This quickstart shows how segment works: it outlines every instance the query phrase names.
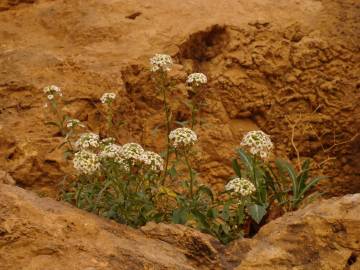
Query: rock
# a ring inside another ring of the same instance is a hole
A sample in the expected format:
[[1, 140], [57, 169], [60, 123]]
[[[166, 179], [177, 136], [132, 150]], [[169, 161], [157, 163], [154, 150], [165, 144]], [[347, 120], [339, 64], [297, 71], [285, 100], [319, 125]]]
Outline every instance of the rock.
[[[172, 75], [177, 83], [169, 98], [175, 121], [189, 121], [190, 113], [185, 103], [189, 100], [183, 83], [190, 72], [205, 72], [209, 79], [204, 100], [206, 104], [200, 113], [202, 125], [195, 128], [199, 136], [199, 152], [202, 158], [194, 163], [202, 181], [221, 188], [232, 174], [230, 158], [234, 158], [234, 149], [238, 147], [244, 132], [254, 128], [261, 129], [271, 135], [281, 158], [293, 157], [295, 153], [290, 142], [289, 126], [284, 115], [291, 119], [301, 116], [305, 117], [303, 125], [298, 127], [295, 142], [301, 155], [318, 160], [318, 172], [332, 177], [332, 181], [323, 181], [321, 190], [333, 195], [360, 192], [359, 140], [348, 141], [358, 133], [360, 125], [359, 91], [355, 87], [359, 82], [359, 2], [352, 0], [321, 1], [315, 0], [264, 1], [228, 0], [218, 9], [218, 2], [205, 0], [190, 1], [174, 0], [161, 5], [157, 0], [139, 1], [66, 1], [2, 0], [0, 6], [0, 53], [0, 82], [1, 113], [0, 136], [0, 169], [9, 173], [22, 186], [55, 197], [64, 175], [72, 171], [63, 159], [63, 149], [56, 149], [63, 142], [55, 128], [44, 124], [51, 115], [44, 107], [45, 97], [40, 89], [49, 84], [56, 84], [62, 87], [66, 104], [65, 110], [71, 117], [79, 119], [92, 131], [104, 134], [105, 120], [98, 111], [102, 109], [98, 99], [105, 91], [112, 90], [118, 94], [114, 118], [127, 123], [116, 130], [120, 144], [132, 141], [140, 142], [149, 149], [163, 152], [165, 144], [164, 120], [161, 100], [156, 94], [149, 76], [148, 58], [156, 53], [170, 53], [176, 62]], [[343, 156], [351, 169], [344, 172]], [[315, 121], [324, 115], [328, 117], [329, 121]]]
[[253, 239], [236, 240], [226, 247], [211, 236], [181, 225], [160, 224], [150, 223], [138, 230], [103, 219], [70, 206], [47, 198], [40, 198], [30, 192], [17, 187], [0, 184], [0, 270], [16, 270], [20, 269], [33, 270], [45, 270], [124, 269], [232, 269], [242, 270], [259, 269], [265, 270], [282, 269], [312, 270], [345, 269], [350, 270], [359, 269], [360, 241], [360, 193], [322, 201], [295, 212], [289, 213], [265, 225]]
[[271, 270], [275, 269], [283, 270], [288, 269], [305, 270], [320, 269], [318, 270], [337, 269], [360, 269], [360, 231], [360, 194], [354, 194], [345, 196], [341, 198], [336, 198], [322, 201], [295, 212], [289, 213], [271, 222], [262, 228], [258, 234], [252, 239], [247, 241], [239, 240], [232, 243], [228, 249], [228, 260], [237, 258], [240, 262], [236, 270], [247, 270], [254, 269]]
[[9, 173], [6, 172], [2, 170], [0, 170], [0, 183], [12, 185], [15, 185], [16, 183], [16, 182]]
[[145, 233], [149, 237], [157, 239], [178, 247], [184, 250], [186, 256], [198, 262], [198, 267], [209, 265], [214, 268], [221, 268], [221, 252], [219, 252], [225, 248], [220, 243], [211, 236], [182, 225], [158, 224], [151, 222], [141, 228], [141, 231]]
[[36, 0], [2, 0], [0, 4], [0, 12], [12, 8], [21, 4], [32, 4], [36, 2]]
[[192, 229], [182, 226], [160, 225], [150, 224], [144, 227], [141, 231], [103, 219], [70, 206], [47, 198], [40, 198], [30, 192], [17, 187], [0, 184], [0, 270], [59, 270], [68, 269], [74, 270], [129, 269], [133, 270], [140, 269], [222, 269], [217, 248], [221, 245], [210, 236], [202, 234]]

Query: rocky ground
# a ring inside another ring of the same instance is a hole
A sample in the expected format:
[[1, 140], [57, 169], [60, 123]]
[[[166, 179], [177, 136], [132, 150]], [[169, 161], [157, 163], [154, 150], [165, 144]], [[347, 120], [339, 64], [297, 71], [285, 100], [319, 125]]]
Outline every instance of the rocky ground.
[[[276, 146], [275, 154], [296, 161], [296, 148], [301, 156], [311, 158], [316, 173], [330, 176], [318, 188], [328, 197], [360, 192], [360, 2], [356, 0], [229, 0], [221, 2], [206, 0], [151, 0], [145, 1], [105, 0], [0, 0], [0, 182], [13, 183], [42, 195], [56, 197], [65, 173], [72, 172], [62, 157], [62, 150], [50, 151], [62, 141], [55, 129], [44, 124], [49, 115], [44, 107], [43, 87], [50, 84], [59, 85], [63, 90], [67, 113], [85, 123], [91, 131], [103, 133], [105, 120], [97, 111], [102, 109], [99, 98], [106, 91], [117, 91], [116, 117], [126, 123], [116, 131], [119, 143], [138, 142], [153, 150], [162, 151], [164, 130], [161, 100], [155, 93], [148, 71], [148, 58], [157, 53], [171, 54], [176, 63], [171, 75], [176, 84], [171, 96], [171, 106], [177, 122], [187, 120], [190, 116], [186, 105], [189, 95], [183, 83], [188, 73], [202, 72], [208, 75], [209, 81], [204, 98], [205, 106], [201, 112], [202, 125], [195, 127], [199, 137], [197, 168], [203, 181], [221, 189], [231, 175], [230, 160], [244, 133], [257, 127], [271, 135]], [[207, 236], [199, 236], [207, 247], [192, 259], [193, 247], [151, 238], [150, 230], [138, 232], [100, 220], [76, 210], [61, 206], [49, 200], [40, 200], [20, 189], [1, 186], [1, 205], [0, 250], [1, 269], [46, 269], [56, 256], [59, 260], [53, 270], [70, 263], [67, 256], [75, 252], [73, 264], [86, 269], [115, 269], [129, 258], [129, 269], [200, 269], [235, 267], [240, 264], [242, 270], [260, 267], [256, 256], [268, 256], [261, 269], [270, 269], [274, 261], [282, 269], [355, 269], [359, 243], [353, 228], [360, 225], [355, 212], [342, 205], [359, 199], [356, 195], [330, 201], [340, 210], [325, 210], [326, 203], [275, 221], [262, 230], [255, 240], [245, 241], [228, 249], [231, 254], [224, 258]], [[164, 261], [155, 261], [148, 252], [157, 244]], [[92, 248], [85, 246], [104, 227], [117, 229], [105, 229]], [[86, 250], [72, 242], [77, 237], [82, 237]], [[81, 219], [86, 216], [93, 228], [85, 229]], [[313, 210], [320, 219], [302, 219]], [[24, 268], [10, 268], [14, 260], [21, 262]], [[34, 258], [32, 268], [26, 268], [27, 256]], [[269, 229], [284, 228], [279, 235], [270, 233]], [[307, 262], [297, 257], [297, 253], [307, 254]], [[176, 234], [187, 234], [186, 229], [176, 228]], [[130, 248], [138, 243], [142, 245], [137, 251]], [[316, 221], [325, 228], [319, 231], [315, 225]], [[246, 249], [246, 258], [237, 251]], [[113, 238], [129, 246], [123, 248]], [[47, 220], [49, 215], [60, 225]], [[305, 245], [298, 250], [295, 242]], [[24, 206], [32, 209], [27, 215]], [[109, 246], [99, 244], [109, 240]], [[82, 260], [93, 263], [81, 264]]]
[[149, 224], [139, 230], [135, 230], [123, 225], [104, 220], [68, 205], [45, 198], [40, 198], [34, 194], [17, 187], [0, 184], [0, 270], [60, 270], [64, 269], [79, 270], [124, 269], [235, 269], [241, 270], [254, 269], [274, 269], [278, 270], [287, 269], [311, 270], [316, 269], [342, 269], [351, 270], [360, 269], [358, 257], [360, 250], [360, 195], [358, 194], [323, 201], [316, 205], [312, 205], [296, 212], [287, 214], [263, 227], [254, 239], [236, 240], [227, 247], [222, 246], [218, 241], [210, 236], [181, 225]]

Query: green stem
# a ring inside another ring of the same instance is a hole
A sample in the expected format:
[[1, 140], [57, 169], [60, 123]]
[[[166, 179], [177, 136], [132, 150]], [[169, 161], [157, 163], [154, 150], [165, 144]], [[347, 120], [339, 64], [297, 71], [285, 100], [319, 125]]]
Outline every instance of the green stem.
[[[139, 173], [139, 174], [136, 175], [135, 183], [136, 182], [137, 182], [136, 189], [135, 188], [136, 192], [139, 192], [139, 189], [145, 181], [144, 176]], [[142, 177], [139, 177], [140, 176]]]
[[167, 102], [166, 94], [166, 90], [167, 90], [165, 85], [166, 79], [166, 73], [164, 77], [164, 75], [161, 76], [161, 91], [163, 95], [163, 100], [164, 110], [166, 118], [166, 127], [167, 147], [165, 160], [164, 173], [162, 181], [162, 185], [164, 185], [166, 180], [167, 175], [167, 171], [169, 162], [170, 148], [170, 141], [169, 137], [170, 131], [170, 109]]
[[195, 104], [191, 104], [192, 108], [191, 115], [191, 129], [192, 129], [194, 128], [196, 115], [195, 113], [196, 109]]
[[128, 196], [129, 192], [128, 190], [130, 183], [130, 178], [128, 175], [128, 178], [126, 182], [123, 197], [124, 195], [124, 201], [123, 206], [124, 204], [124, 209], [126, 209], [126, 203]]
[[111, 131], [112, 126], [113, 122], [113, 111], [111, 107], [111, 104], [107, 105], [109, 106], [109, 112], [107, 118], [108, 118], [107, 121], [107, 130], [108, 136], [112, 136]]
[[262, 200], [260, 190], [259, 184], [258, 180], [256, 176], [256, 157], [254, 157], [256, 156], [252, 157], [253, 169], [253, 175], [256, 187], [256, 191], [258, 196], [259, 201], [262, 203]]
[[193, 183], [194, 181], [193, 176], [193, 172], [189, 161], [188, 158], [187, 154], [184, 155], [184, 156], [186, 164], [188, 168], [190, 177], [190, 196], [193, 201]]
[[64, 128], [63, 117], [60, 113], [58, 109], [57, 110], [57, 105], [55, 101], [50, 101], [52, 110], [54, 114], [55, 114], [58, 121], [59, 126], [60, 130], [62, 136], [65, 136], [65, 132]]
[[71, 151], [72, 151], [72, 155], [74, 152], [74, 148], [68, 136], [66, 136], [66, 141], [69, 146]]

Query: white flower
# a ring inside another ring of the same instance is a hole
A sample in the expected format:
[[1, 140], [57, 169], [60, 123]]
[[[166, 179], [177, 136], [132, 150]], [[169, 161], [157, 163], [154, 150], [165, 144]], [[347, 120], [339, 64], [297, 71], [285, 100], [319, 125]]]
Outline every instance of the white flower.
[[101, 163], [100, 165], [99, 159], [96, 154], [86, 150], [82, 150], [76, 153], [75, 153], [73, 161], [74, 168], [78, 171], [83, 174], [92, 174], [97, 171], [100, 167]]
[[246, 133], [241, 142], [241, 146], [245, 146], [249, 148], [251, 154], [255, 155], [259, 155], [262, 158], [266, 158], [273, 147], [273, 144], [269, 135], [260, 130], [256, 130], [258, 131], [251, 131], [247, 133]]
[[116, 138], [110, 137], [106, 138], [105, 138], [101, 140], [101, 144], [104, 145], [112, 144], [115, 143], [116, 140], [114, 139]]
[[103, 104], [107, 103], [108, 104], [112, 102], [114, 99], [115, 101], [116, 95], [117, 94], [112, 92], [110, 93], [104, 93], [100, 99]]
[[50, 94], [52, 95], [48, 95], [47, 97], [50, 101], [51, 100], [54, 98], [54, 95]]
[[62, 96], [61, 89], [57, 86], [53, 85], [49, 85], [51, 86], [47, 86], [43, 88], [43, 92], [48, 95], [52, 95], [59, 94], [57, 95]]
[[150, 170], [155, 171], [162, 171], [164, 162], [161, 156], [158, 154], [154, 152], [150, 151], [144, 151], [140, 157], [140, 160], [142, 163], [150, 168]]
[[80, 120], [76, 119], [68, 119], [66, 122], [66, 127], [69, 128], [75, 128], [77, 126], [84, 127], [84, 125], [82, 124]]
[[140, 158], [144, 151], [144, 149], [139, 144], [135, 143], [128, 143], [122, 146], [122, 157], [126, 160], [130, 162], [134, 165], [136, 162], [140, 161]]
[[151, 58], [150, 59], [151, 71], [154, 72], [161, 70], [162, 71], [170, 71], [173, 64], [171, 56], [164, 54], [156, 54]]
[[130, 171], [130, 166], [128, 161], [122, 157], [116, 157], [114, 158], [114, 162], [116, 162], [120, 167], [123, 171], [128, 172]]
[[256, 191], [256, 189], [252, 182], [244, 178], [235, 178], [231, 180], [225, 185], [225, 190], [228, 191], [230, 191], [234, 193], [238, 193], [243, 196], [248, 196], [252, 194]]
[[186, 83], [190, 85], [198, 87], [199, 86], [202, 84], [206, 84], [207, 82], [207, 78], [205, 74], [201, 73], [191, 73], [187, 78]]
[[99, 147], [99, 135], [92, 133], [83, 133], [80, 137], [75, 143], [75, 147], [78, 149], [84, 149], [91, 148], [89, 147], [95, 148]]
[[48, 104], [46, 102], [43, 107], [46, 108], [48, 107]]
[[119, 145], [112, 143], [108, 143], [110, 144], [106, 144], [103, 149], [100, 153], [99, 156], [102, 158], [112, 158], [112, 159], [116, 158], [120, 158], [122, 153], [122, 147]]
[[178, 128], [170, 132], [169, 137], [169, 138], [172, 142], [173, 146], [176, 148], [187, 148], [193, 145], [194, 145], [197, 140], [197, 136], [195, 132], [193, 130], [183, 127], [185, 128]]

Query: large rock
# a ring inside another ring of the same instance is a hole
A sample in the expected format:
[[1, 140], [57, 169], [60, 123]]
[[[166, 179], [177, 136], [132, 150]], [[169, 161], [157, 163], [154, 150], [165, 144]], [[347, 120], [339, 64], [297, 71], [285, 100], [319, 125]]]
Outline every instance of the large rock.
[[253, 239], [238, 240], [225, 247], [212, 237], [201, 233], [185, 226], [150, 223], [138, 230], [103, 219], [70, 206], [47, 198], [40, 198], [30, 192], [14, 186], [0, 184], [0, 270], [71, 270], [132, 269], [230, 269], [245, 270], [249, 269], [276, 270], [294, 269], [299, 270], [351, 270], [360, 269], [360, 262], [358, 258], [360, 254], [360, 194], [350, 195], [323, 201], [296, 212], [287, 214], [263, 227]]
[[[144, 228], [144, 233], [126, 226], [107, 221], [62, 203], [46, 198], [40, 198], [32, 193], [17, 187], [0, 184], [0, 270], [76, 270], [127, 269], [131, 270], [142, 269], [222, 269], [217, 248], [221, 248], [218, 242], [209, 236], [179, 225], [170, 227], [174, 234], [162, 237], [158, 235], [170, 225], [163, 225], [158, 227], [158, 233], [154, 233], [151, 224]], [[169, 240], [172, 236], [174, 240]]]
[[270, 270], [276, 269], [277, 270], [339, 270], [360, 269], [360, 222], [360, 194], [356, 194], [322, 201], [321, 203], [311, 205], [301, 210], [287, 214], [263, 227], [257, 235], [251, 240], [245, 240], [235, 241], [228, 249], [228, 260], [240, 263], [236, 270], [249, 270], [253, 269]]

